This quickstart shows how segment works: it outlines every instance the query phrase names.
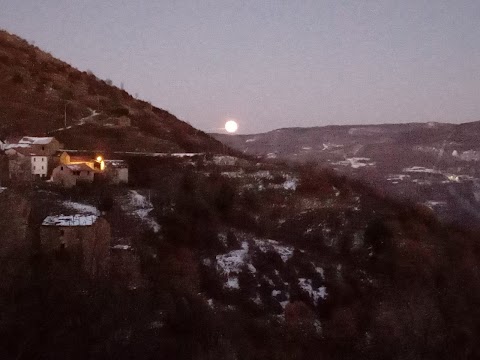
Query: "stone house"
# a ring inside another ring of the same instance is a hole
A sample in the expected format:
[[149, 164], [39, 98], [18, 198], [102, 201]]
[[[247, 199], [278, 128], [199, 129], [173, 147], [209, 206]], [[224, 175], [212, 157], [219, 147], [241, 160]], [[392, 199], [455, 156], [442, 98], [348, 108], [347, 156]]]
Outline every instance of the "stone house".
[[13, 180], [22, 181], [29, 181], [38, 178], [46, 178], [48, 174], [48, 168], [49, 158], [41, 153], [37, 153], [29, 147], [19, 147], [17, 148], [11, 148], [5, 151], [6, 155], [8, 156], [9, 178]]
[[40, 246], [41, 252], [47, 255], [54, 255], [65, 258], [77, 262], [84, 270], [88, 274], [94, 278], [104, 277], [108, 275], [111, 232], [109, 223], [103, 218], [92, 215], [60, 215], [58, 216], [49, 216], [44, 219], [40, 231]]
[[67, 164], [69, 165], [62, 164], [58, 165], [52, 172], [52, 180], [53, 182], [62, 186], [68, 188], [75, 186], [81, 183], [91, 183], [94, 181], [97, 171], [85, 163], [81, 163], [77, 164]]
[[105, 162], [102, 156], [98, 156], [95, 158], [89, 156], [75, 155], [71, 155], [66, 152], [62, 152], [58, 158], [58, 162], [65, 165], [78, 164], [85, 164], [94, 169], [99, 171], [104, 170], [105, 166]]
[[19, 181], [30, 181], [36, 178], [47, 178], [49, 174], [49, 169], [51, 169], [52, 157], [62, 145], [62, 144], [52, 137], [30, 137], [26, 136], [13, 143], [5, 143], [2, 147], [8, 157], [9, 167], [9, 179]]
[[128, 184], [128, 173], [129, 175], [128, 165], [125, 161], [121, 160], [105, 160], [105, 175], [108, 182], [115, 185], [120, 184]]

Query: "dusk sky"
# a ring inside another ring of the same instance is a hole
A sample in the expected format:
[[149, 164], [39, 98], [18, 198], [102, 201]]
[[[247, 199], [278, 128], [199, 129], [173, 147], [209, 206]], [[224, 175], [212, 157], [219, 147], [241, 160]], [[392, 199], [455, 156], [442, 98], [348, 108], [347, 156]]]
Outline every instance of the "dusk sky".
[[238, 120], [240, 133], [256, 133], [283, 127], [352, 124], [438, 121], [455, 123], [480, 120], [480, 0], [428, 0], [381, 1], [369, 0], [240, 1], [68, 0], [0, 0], [0, 27], [24, 38], [81, 70], [91, 69], [101, 79], [111, 79], [118, 87], [123, 82], [126, 90], [167, 110], [196, 127], [206, 131], [218, 131], [229, 116]]

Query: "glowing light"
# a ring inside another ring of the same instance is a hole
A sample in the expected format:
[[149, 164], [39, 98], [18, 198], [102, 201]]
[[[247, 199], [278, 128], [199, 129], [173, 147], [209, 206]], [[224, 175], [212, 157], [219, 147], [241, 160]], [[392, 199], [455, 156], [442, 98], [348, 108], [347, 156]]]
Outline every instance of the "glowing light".
[[103, 160], [102, 156], [99, 156], [96, 158], [97, 162], [101, 162]]
[[238, 127], [238, 126], [237, 122], [233, 120], [230, 120], [225, 123], [225, 130], [229, 133], [235, 133], [237, 131]]

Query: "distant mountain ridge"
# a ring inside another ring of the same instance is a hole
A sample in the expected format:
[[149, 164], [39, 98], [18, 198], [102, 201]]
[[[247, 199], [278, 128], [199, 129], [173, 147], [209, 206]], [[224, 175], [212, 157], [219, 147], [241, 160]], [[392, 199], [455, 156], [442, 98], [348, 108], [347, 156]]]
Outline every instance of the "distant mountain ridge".
[[308, 128], [284, 128], [260, 134], [244, 135], [235, 135], [213, 134], [216, 139], [245, 154], [275, 161], [290, 161], [316, 164], [321, 167], [331, 168], [343, 174], [356, 177], [392, 195], [422, 203], [436, 210], [443, 218], [464, 224], [469, 221], [477, 222], [480, 218], [480, 125], [480, 121], [460, 124], [436, 123], [417, 123], [403, 124], [331, 126]]
[[[203, 132], [178, 119], [173, 115], [146, 102], [136, 99], [122, 89], [111, 85], [110, 81], [103, 81], [90, 72], [82, 72], [32, 45], [19, 37], [0, 29], [0, 139], [14, 136], [31, 135], [41, 136], [52, 135], [71, 147], [82, 149], [175, 152], [220, 151], [224, 146]], [[67, 119], [65, 130], [65, 114]]]
[[[279, 129], [260, 134], [239, 135], [212, 134], [213, 137], [246, 154], [274, 158], [305, 161], [325, 161], [352, 156], [360, 156], [369, 157], [375, 155], [379, 147], [388, 144], [388, 152], [392, 154], [398, 153], [404, 155], [406, 148], [415, 151], [420, 146], [426, 146], [442, 148], [444, 152], [453, 151], [461, 152], [480, 149], [480, 121], [460, 124], [442, 123], [417, 123], [370, 125], [333, 125], [321, 127], [310, 127], [306, 128], [296, 127]], [[381, 153], [385, 154], [385, 147]]]

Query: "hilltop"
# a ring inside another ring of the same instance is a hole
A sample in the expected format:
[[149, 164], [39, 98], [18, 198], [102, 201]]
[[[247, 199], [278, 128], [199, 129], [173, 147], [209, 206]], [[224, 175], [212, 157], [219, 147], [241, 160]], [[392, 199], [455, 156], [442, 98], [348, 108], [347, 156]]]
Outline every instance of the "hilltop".
[[[64, 143], [79, 149], [178, 152], [218, 151], [223, 148], [222, 144], [166, 111], [155, 107], [147, 102], [136, 99], [125, 91], [112, 85], [111, 81], [98, 79], [93, 73], [80, 71], [36, 47], [19, 37], [0, 30], [0, 112], [0, 139], [28, 134], [37, 136], [52, 135]], [[67, 119], [67, 128], [64, 129], [65, 112]]]

